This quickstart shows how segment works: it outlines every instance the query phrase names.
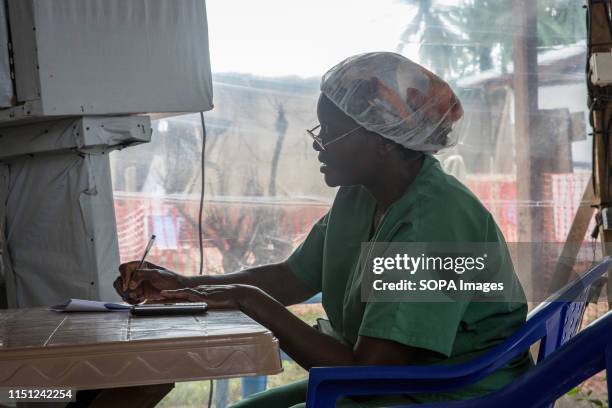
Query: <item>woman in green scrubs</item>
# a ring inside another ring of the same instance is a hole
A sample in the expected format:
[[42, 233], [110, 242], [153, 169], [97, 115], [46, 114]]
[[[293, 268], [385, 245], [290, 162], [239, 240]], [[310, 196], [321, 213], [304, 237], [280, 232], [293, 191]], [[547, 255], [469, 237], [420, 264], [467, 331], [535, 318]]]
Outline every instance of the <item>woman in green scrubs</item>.
[[[466, 300], [414, 302], [407, 300], [389, 302], [363, 302], [361, 291], [363, 269], [360, 264], [361, 243], [488, 243], [507, 253], [503, 237], [493, 218], [474, 195], [455, 178], [446, 174], [432, 154], [453, 144], [452, 125], [463, 115], [461, 104], [447, 84], [430, 72], [398, 54], [382, 52], [364, 54], [349, 58], [333, 68], [323, 77], [317, 109], [319, 125], [310, 130], [326, 184], [331, 187], [341, 186], [330, 210], [312, 228], [308, 236], [286, 261], [219, 276], [183, 276], [151, 264], [145, 269], [136, 270], [138, 262], [122, 264], [115, 285], [119, 293], [127, 292], [131, 301], [152, 300], [206, 301], [213, 308], [237, 308], [271, 330], [279, 340], [283, 350], [305, 369], [318, 366], [452, 364], [472, 359], [500, 343], [525, 322], [527, 307], [509, 258], [496, 267], [507, 274], [504, 278], [515, 290], [512, 299], [484, 302]], [[409, 396], [385, 396], [339, 400], [338, 406], [364, 407], [472, 398], [503, 387], [529, 368], [530, 360], [526, 353], [473, 386], [447, 393]], [[282, 407], [303, 406], [306, 396], [306, 380], [255, 394], [235, 407]], [[322, 291], [322, 301], [329, 323], [324, 331], [309, 326], [288, 311], [286, 306], [300, 303]]]

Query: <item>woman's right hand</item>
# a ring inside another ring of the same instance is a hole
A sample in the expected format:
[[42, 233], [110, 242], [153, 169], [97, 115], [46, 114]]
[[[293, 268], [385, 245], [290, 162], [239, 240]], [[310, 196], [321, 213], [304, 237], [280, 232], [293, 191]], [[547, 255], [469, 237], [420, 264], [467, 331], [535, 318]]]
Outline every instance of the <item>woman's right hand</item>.
[[142, 269], [137, 269], [140, 261], [133, 261], [120, 265], [119, 269], [120, 275], [114, 282], [113, 286], [121, 297], [127, 302], [134, 304], [139, 303], [145, 300], [149, 302], [162, 301], [166, 299], [159, 293], [163, 290], [172, 290], [184, 288], [189, 286], [185, 277], [164, 268], [148, 262], [145, 262]]

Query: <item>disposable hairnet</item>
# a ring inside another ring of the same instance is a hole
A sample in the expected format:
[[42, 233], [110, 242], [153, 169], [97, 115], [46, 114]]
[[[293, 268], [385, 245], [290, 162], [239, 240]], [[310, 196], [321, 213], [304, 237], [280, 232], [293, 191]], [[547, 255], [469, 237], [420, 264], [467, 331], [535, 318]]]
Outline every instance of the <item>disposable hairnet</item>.
[[454, 123], [462, 117], [463, 111], [460, 101], [447, 83], [426, 69], [401, 55], [389, 52], [374, 52], [349, 57], [332, 68], [322, 77], [321, 92], [326, 96], [345, 113], [366, 129], [393, 141], [409, 149], [427, 152], [436, 152], [457, 143], [457, 138], [451, 131]]

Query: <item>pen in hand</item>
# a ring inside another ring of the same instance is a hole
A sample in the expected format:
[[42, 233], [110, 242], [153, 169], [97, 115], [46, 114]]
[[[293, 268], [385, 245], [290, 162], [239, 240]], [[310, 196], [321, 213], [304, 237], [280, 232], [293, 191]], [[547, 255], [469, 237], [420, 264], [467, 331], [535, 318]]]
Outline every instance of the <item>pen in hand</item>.
[[[142, 258], [136, 270], [140, 269], [144, 266], [146, 258], [154, 243], [156, 236], [152, 235], [146, 247]], [[131, 269], [126, 272], [126, 277], [123, 281], [123, 296], [124, 300], [127, 300], [128, 296], [129, 283], [130, 283], [132, 273]]]

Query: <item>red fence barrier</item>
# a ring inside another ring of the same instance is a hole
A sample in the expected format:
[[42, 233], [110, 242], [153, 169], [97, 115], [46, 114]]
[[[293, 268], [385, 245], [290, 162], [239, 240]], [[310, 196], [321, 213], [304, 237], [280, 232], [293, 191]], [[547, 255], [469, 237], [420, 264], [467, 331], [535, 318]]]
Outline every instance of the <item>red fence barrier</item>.
[[[197, 222], [199, 203], [197, 197], [174, 198], [115, 192], [115, 205], [121, 261], [139, 259], [150, 235], [157, 234], [157, 240], [148, 260], [187, 274], [198, 273], [199, 253]], [[250, 234], [267, 216], [262, 210], [268, 209], [270, 216], [274, 216], [273, 238], [296, 246], [308, 231], [311, 225], [328, 210], [327, 203], [308, 201], [267, 200], [245, 197], [241, 198], [206, 200], [203, 223], [204, 233], [205, 270], [209, 273], [223, 273], [222, 261], [223, 251], [230, 248], [232, 240], [244, 239], [244, 234]], [[523, 205], [537, 206], [543, 210], [545, 242], [564, 242], [586, 185], [591, 173], [572, 173], [568, 174], [544, 174], [543, 201], [526, 203], [517, 202], [516, 181], [513, 176], [499, 175], [481, 175], [469, 177], [466, 183], [495, 217], [508, 242], [518, 242], [518, 208]]]
[[[147, 260], [185, 274], [197, 274], [199, 263], [199, 248], [197, 223], [199, 206], [199, 200], [190, 198], [174, 199], [116, 192], [114, 202], [121, 260], [123, 262], [140, 259], [149, 237], [154, 233], [157, 237], [156, 242]], [[231, 240], [240, 239], [239, 235], [252, 233], [255, 227], [254, 222], [262, 217], [261, 212], [262, 208], [271, 210], [275, 217], [274, 238], [290, 243], [294, 248], [309, 230], [310, 226], [320, 218], [328, 209], [327, 204], [308, 202], [277, 202], [251, 201], [247, 198], [242, 201], [207, 200], [203, 220], [204, 254], [204, 270], [208, 273], [223, 273], [221, 250], [229, 248]], [[227, 230], [210, 227], [213, 222], [227, 226]]]

